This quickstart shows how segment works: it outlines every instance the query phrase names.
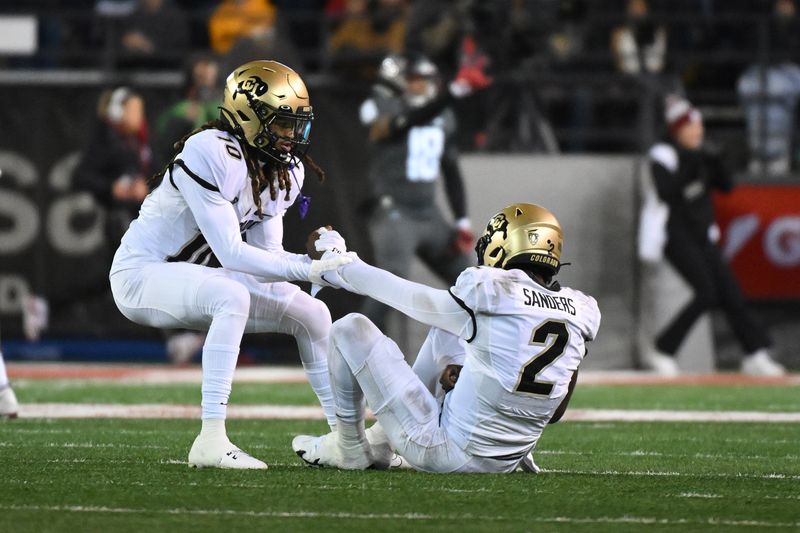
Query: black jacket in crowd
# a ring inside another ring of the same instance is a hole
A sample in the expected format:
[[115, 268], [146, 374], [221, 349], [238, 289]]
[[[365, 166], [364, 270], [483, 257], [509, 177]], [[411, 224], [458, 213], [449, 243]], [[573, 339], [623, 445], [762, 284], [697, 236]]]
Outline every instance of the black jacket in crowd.
[[733, 188], [732, 176], [719, 155], [704, 149], [693, 151], [684, 149], [671, 142], [662, 144], [672, 149], [677, 157], [677, 168], [672, 169], [659, 158], [651, 158], [651, 170], [659, 198], [669, 206], [669, 217], [667, 225], [668, 238], [675, 235], [689, 235], [696, 243], [709, 243], [709, 228], [714, 222], [714, 212], [711, 193], [714, 189], [726, 192]]
[[148, 177], [150, 150], [145, 141], [139, 138], [122, 134], [106, 121], [99, 121], [90, 140], [84, 151], [74, 176], [75, 189], [87, 190], [93, 195], [98, 203], [106, 207], [116, 205], [112, 198], [112, 187], [115, 180], [127, 175], [132, 179], [138, 176]]

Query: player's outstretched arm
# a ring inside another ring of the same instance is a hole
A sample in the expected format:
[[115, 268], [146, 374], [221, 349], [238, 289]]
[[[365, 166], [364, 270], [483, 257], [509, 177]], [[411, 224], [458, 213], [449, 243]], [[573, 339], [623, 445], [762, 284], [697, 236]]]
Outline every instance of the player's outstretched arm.
[[416, 320], [460, 336], [464, 335], [468, 338], [474, 334], [474, 320], [467, 310], [459, 304], [449, 292], [406, 280], [381, 269], [368, 265], [352, 253], [345, 253], [346, 247], [344, 240], [337, 232], [325, 227], [317, 230], [308, 237], [307, 248], [311, 257], [315, 249], [318, 252], [326, 251], [323, 259], [335, 256], [334, 252], [350, 257], [354, 260], [339, 268], [334, 276], [325, 277], [325, 272], [317, 273], [321, 284], [325, 283], [373, 298], [392, 307]]
[[394, 308], [416, 320], [460, 336], [466, 334], [468, 339], [474, 332], [474, 319], [465, 308], [460, 305], [448, 291], [440, 290], [406, 280], [376, 267], [366, 264], [355, 253], [345, 253], [346, 247], [344, 240], [338, 233], [325, 227], [317, 230], [310, 236], [307, 245], [310, 256], [314, 251], [325, 252], [321, 259], [330, 258], [338, 254], [351, 258], [352, 262], [345, 264], [326, 278], [324, 272], [315, 273], [319, 279], [319, 284], [327, 284], [371, 297]]
[[357, 259], [340, 268], [339, 273], [348, 290], [371, 297], [394, 308], [412, 318], [426, 324], [437, 327], [461, 337], [469, 338], [473, 333], [474, 325], [471, 317], [467, 310], [460, 305], [449, 292], [406, 280]]

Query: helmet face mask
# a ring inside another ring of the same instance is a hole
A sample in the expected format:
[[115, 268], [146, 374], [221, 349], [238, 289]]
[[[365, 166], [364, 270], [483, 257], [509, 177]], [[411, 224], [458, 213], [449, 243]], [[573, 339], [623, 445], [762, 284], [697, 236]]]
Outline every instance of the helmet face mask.
[[418, 55], [409, 57], [405, 74], [405, 100], [413, 107], [421, 107], [435, 99], [438, 96], [440, 88], [440, 76], [436, 65], [424, 56]]
[[[253, 141], [254, 145], [267, 155], [284, 163], [290, 163], [292, 156], [302, 156], [311, 144], [309, 139], [313, 114], [305, 115], [292, 113], [280, 110], [276, 113], [266, 114], [267, 118], [263, 120], [261, 129]], [[289, 152], [281, 150], [280, 146], [284, 143], [292, 148]], [[261, 119], [261, 112], [258, 119]]]
[[281, 163], [290, 164], [295, 157], [302, 157], [309, 147], [311, 126], [313, 114], [305, 85], [300, 77], [291, 68], [274, 61], [253, 61], [240, 66], [231, 73], [226, 82], [220, 116], [233, 127], [235, 135], [243, 142], [257, 149], [260, 154]]
[[397, 54], [391, 54], [383, 59], [379, 68], [378, 75], [379, 79], [398, 93], [403, 93], [406, 89], [406, 84], [405, 75], [408, 62], [404, 56]]
[[559, 270], [563, 239], [560, 225], [556, 218], [546, 209], [538, 205], [521, 203], [510, 205], [499, 212], [490, 220], [484, 233], [478, 240], [475, 248], [478, 259], [478, 265], [509, 269], [514, 268], [528, 269], [533, 268], [543, 271], [551, 276], [555, 275]]
[[408, 53], [404, 54], [391, 54], [383, 59], [378, 72], [378, 76], [382, 83], [390, 88], [396, 94], [402, 95], [407, 104], [413, 107], [421, 107], [436, 98], [440, 91], [441, 79], [436, 65], [423, 55], [416, 53]]

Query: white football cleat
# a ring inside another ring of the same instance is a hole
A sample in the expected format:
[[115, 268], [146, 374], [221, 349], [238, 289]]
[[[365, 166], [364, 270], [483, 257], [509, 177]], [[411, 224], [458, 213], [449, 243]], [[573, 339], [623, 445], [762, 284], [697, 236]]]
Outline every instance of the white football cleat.
[[202, 468], [207, 467], [214, 468], [237, 469], [268, 469], [267, 464], [253, 457], [232, 444], [227, 438], [221, 439], [209, 439], [198, 436], [195, 440], [189, 453], [188, 461], [189, 467]]
[[377, 422], [372, 426], [364, 431], [368, 442], [369, 442], [374, 468], [384, 470], [393, 467], [394, 457], [401, 457], [396, 455], [388, 439], [379, 422]]
[[541, 469], [534, 463], [532, 452], [529, 452], [521, 461], [517, 468], [517, 469], [528, 473], [532, 473], [537, 474], [541, 472]]
[[656, 350], [651, 350], [646, 356], [644, 360], [645, 365], [659, 375], [666, 377], [674, 377], [679, 375], [680, 373], [675, 357], [662, 353]]
[[167, 355], [171, 363], [180, 366], [188, 364], [200, 351], [205, 341], [205, 335], [197, 332], [182, 332], [171, 336], [167, 339], [166, 346]]
[[388, 469], [407, 469], [416, 470], [414, 466], [409, 463], [404, 457], [394, 452], [392, 455], [389, 465]]
[[40, 296], [28, 295], [23, 299], [22, 306], [23, 331], [26, 338], [30, 341], [35, 341], [39, 339], [43, 331], [47, 329], [49, 321], [49, 306], [46, 300]]
[[329, 466], [347, 470], [364, 470], [372, 467], [373, 463], [368, 442], [351, 448], [345, 448], [339, 444], [338, 433], [334, 431], [320, 437], [305, 435], [296, 436], [292, 442], [292, 448], [299, 457], [310, 466]]
[[17, 418], [18, 414], [18, 402], [14, 392], [10, 385], [4, 385], [0, 390], [0, 418], [8, 418], [10, 419]]
[[761, 349], [748, 356], [743, 359], [741, 367], [741, 371], [746, 374], [756, 376], [769, 376], [776, 377], [786, 375], [786, 369], [780, 364], [770, 357], [766, 350]]

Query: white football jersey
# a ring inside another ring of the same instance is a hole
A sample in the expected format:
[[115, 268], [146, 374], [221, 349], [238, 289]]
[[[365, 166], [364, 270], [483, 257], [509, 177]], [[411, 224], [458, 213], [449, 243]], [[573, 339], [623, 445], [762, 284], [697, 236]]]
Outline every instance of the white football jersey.
[[[171, 171], [166, 173], [161, 184], [148, 195], [141, 206], [138, 218], [132, 222], [115, 257], [111, 273], [150, 262], [186, 262], [215, 267], [221, 266], [207, 242], [213, 239], [202, 233], [186, 198], [187, 193], [202, 199], [197, 193], [216, 193], [234, 207], [243, 241], [263, 250], [282, 252], [283, 223], [281, 218], [298, 196], [304, 180], [304, 169], [299, 161], [290, 171], [292, 186], [288, 200], [284, 191], [279, 191], [276, 200], [271, 200], [268, 187], [261, 191], [263, 220], [257, 216], [251, 185], [240, 143], [228, 133], [214, 129], [208, 129], [191, 136], [175, 159]], [[219, 196], [210, 199], [219, 201]]]
[[455, 388], [447, 395], [442, 415], [442, 425], [461, 447], [472, 454], [485, 457], [522, 457], [534, 444], [552, 412], [542, 398], [559, 398], [566, 394], [571, 377], [586, 353], [586, 342], [594, 339], [599, 327], [600, 314], [596, 301], [591, 297], [570, 288], [551, 290], [537, 283], [521, 270], [506, 270], [488, 267], [472, 267], [463, 272], [450, 292], [474, 317], [473, 339], [467, 339], [465, 362]]

